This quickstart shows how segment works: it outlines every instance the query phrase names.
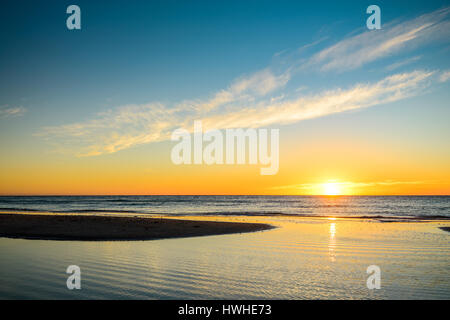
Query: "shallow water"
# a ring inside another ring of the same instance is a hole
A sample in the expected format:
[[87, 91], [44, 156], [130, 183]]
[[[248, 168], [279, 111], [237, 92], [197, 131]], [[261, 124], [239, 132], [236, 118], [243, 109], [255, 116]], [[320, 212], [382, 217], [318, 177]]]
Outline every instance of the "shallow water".
[[[352, 219], [272, 218], [229, 217], [234, 221], [259, 221], [273, 223], [280, 228], [267, 231], [241, 234], [147, 241], [105, 242], [51, 241], [11, 239], [0, 238], [0, 298], [41, 299], [450, 299], [450, 233], [440, 230], [438, 226], [449, 225], [448, 221], [425, 223], [384, 223], [373, 220]], [[74, 264], [81, 267], [81, 290], [68, 290], [66, 286], [66, 267]], [[366, 285], [366, 269], [370, 264], [381, 267], [381, 290], [369, 290]]]

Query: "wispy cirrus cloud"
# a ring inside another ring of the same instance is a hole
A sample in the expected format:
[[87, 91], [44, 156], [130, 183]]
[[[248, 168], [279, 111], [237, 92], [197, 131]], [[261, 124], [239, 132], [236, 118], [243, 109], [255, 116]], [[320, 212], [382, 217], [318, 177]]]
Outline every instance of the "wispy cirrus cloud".
[[390, 65], [389, 65], [386, 67], [385, 68], [386, 71], [392, 71], [399, 68], [415, 62], [419, 60], [420, 60], [421, 56], [415, 56], [407, 59], [403, 59]]
[[316, 95], [304, 96], [292, 99], [268, 100], [249, 102], [244, 107], [240, 104], [232, 104], [224, 108], [207, 111], [201, 108], [194, 108], [186, 103], [170, 107], [160, 104], [134, 105], [121, 107], [98, 114], [96, 118], [89, 121], [54, 127], [46, 127], [39, 135], [49, 138], [55, 138], [61, 139], [75, 148], [79, 156], [89, 156], [115, 152], [135, 145], [166, 140], [170, 138], [171, 132], [178, 127], [190, 128], [194, 120], [202, 119], [204, 129], [217, 129], [247, 127], [259, 127], [277, 124], [286, 124], [346, 111], [354, 110], [399, 100], [419, 93], [432, 82], [436, 72], [428, 71], [412, 71], [414, 72], [393, 75], [371, 84], [357, 84], [347, 89], [338, 89], [325, 91]]
[[164, 140], [167, 139], [169, 132], [174, 129], [182, 117], [181, 112], [189, 111], [186, 107], [166, 108], [166, 106], [158, 103], [138, 105], [129, 105], [116, 108], [104, 112], [98, 113], [94, 119], [83, 122], [76, 123], [59, 126], [46, 127], [40, 132], [35, 135], [50, 139], [55, 145], [59, 143], [70, 146], [69, 150], [59, 147], [59, 150], [65, 150], [64, 152], [74, 153], [78, 156], [91, 156], [111, 153], [137, 145]]
[[359, 83], [347, 89], [340, 89], [328, 90], [315, 95], [303, 96], [293, 99], [283, 99], [274, 103], [260, 102], [244, 108], [240, 107], [233, 110], [228, 109], [226, 113], [221, 113], [202, 118], [205, 127], [210, 128], [258, 127], [276, 124], [287, 124], [337, 113], [364, 108], [376, 105], [395, 101], [415, 95], [428, 86], [435, 72], [430, 71], [415, 71], [413, 72], [393, 75], [375, 83], [369, 84]]
[[230, 103], [254, 101], [257, 98], [263, 97], [272, 92], [283, 87], [290, 79], [289, 71], [285, 71], [279, 74], [274, 74], [268, 67], [266, 69], [256, 72], [248, 76], [243, 76], [236, 80], [226, 89], [220, 91], [214, 95], [211, 99], [204, 101], [185, 101], [184, 103], [190, 104], [199, 110], [210, 111], [216, 108], [224, 105]]
[[[152, 103], [141, 105], [129, 105], [115, 108], [96, 114], [93, 119], [82, 122], [44, 128], [37, 134], [53, 142], [71, 146], [69, 151], [81, 156], [89, 156], [112, 153], [138, 145], [170, 139], [170, 133], [178, 127], [191, 128], [194, 120], [202, 120], [204, 129], [217, 129], [241, 127], [257, 127], [286, 124], [342, 112], [361, 109], [400, 100], [420, 94], [432, 84], [449, 77], [443, 72], [426, 70], [416, 70], [391, 75], [377, 81], [367, 82], [359, 82], [349, 86], [326, 89], [314, 94], [307, 95], [295, 90], [288, 90], [286, 85], [298, 70], [298, 61], [286, 65], [282, 71], [276, 72], [269, 67], [249, 75], [239, 77], [226, 88], [211, 95], [209, 99], [187, 100], [171, 105]], [[416, 46], [434, 40], [442, 40], [450, 31], [448, 18], [450, 7], [393, 26], [379, 32], [367, 32], [345, 39], [330, 47], [313, 54], [309, 59], [301, 59], [306, 69], [313, 67], [317, 72], [353, 69], [401, 50], [410, 45]]]
[[0, 107], [0, 118], [15, 117], [22, 116], [26, 111], [27, 110], [23, 107], [22, 106], [16, 107], [15, 107], [4, 106]]
[[449, 80], [450, 78], [450, 70], [449, 70], [442, 72], [439, 79], [440, 82], [445, 82]]
[[412, 48], [439, 40], [447, 40], [450, 36], [450, 22], [448, 18], [450, 14], [450, 8], [445, 8], [426, 14], [422, 15], [414, 19], [393, 24], [387, 25], [377, 32], [367, 31], [339, 42], [336, 44], [317, 53], [311, 57], [308, 65], [318, 67], [322, 71], [344, 71], [357, 68], [381, 58], [397, 53], [402, 50]]

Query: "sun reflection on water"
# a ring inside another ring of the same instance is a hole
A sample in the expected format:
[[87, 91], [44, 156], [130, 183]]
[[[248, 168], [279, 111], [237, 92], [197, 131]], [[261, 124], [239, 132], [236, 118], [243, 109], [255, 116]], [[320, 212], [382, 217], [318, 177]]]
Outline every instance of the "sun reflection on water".
[[336, 223], [332, 222], [334, 223], [330, 223], [329, 232], [329, 242], [328, 247], [330, 259], [331, 262], [335, 262], [336, 260], [335, 245], [336, 247]]

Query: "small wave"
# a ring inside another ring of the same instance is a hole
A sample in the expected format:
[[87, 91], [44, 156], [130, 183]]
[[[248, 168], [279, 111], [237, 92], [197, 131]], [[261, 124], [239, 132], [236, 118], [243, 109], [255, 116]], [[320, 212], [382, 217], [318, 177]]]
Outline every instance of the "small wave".
[[61, 213], [112, 213], [160, 215], [175, 216], [239, 216], [262, 217], [279, 217], [310, 218], [328, 218], [351, 219], [363, 219], [378, 220], [383, 222], [406, 221], [444, 220], [450, 220], [450, 216], [438, 215], [391, 215], [393, 214], [385, 215], [326, 215], [307, 213], [290, 213], [275, 211], [218, 211], [196, 212], [152, 212], [140, 210], [128, 210], [106, 209], [76, 209], [60, 210], [38, 209], [15, 207], [7, 207], [3, 208], [0, 208], [0, 211], [9, 212], [38, 212]]
[[5, 211], [20, 212], [18, 211], [25, 212], [38, 212], [42, 211], [42, 210], [27, 208], [8, 207], [7, 207], [2, 207], [1, 209], [0, 207], [0, 211]]
[[60, 213], [145, 213], [147, 212], [142, 212], [131, 210], [116, 210], [110, 209], [112, 210], [106, 209], [80, 209], [78, 210], [65, 210], [51, 211], [49, 212]]

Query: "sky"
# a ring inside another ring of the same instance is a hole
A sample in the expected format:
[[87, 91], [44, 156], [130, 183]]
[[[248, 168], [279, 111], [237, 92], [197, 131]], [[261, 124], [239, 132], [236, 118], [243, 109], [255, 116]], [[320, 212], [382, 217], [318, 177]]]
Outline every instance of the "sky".
[[[446, 1], [241, 1], [166, 1], [3, 1], [0, 13], [0, 195], [177, 194], [334, 194], [370, 195], [422, 194], [450, 195], [450, 108], [450, 4]], [[230, 128], [278, 129], [280, 137], [279, 169], [276, 175], [260, 175], [260, 165], [175, 165], [171, 160], [171, 151], [176, 143], [169, 138], [176, 128], [192, 129], [195, 120], [201, 120], [205, 128], [223, 130]], [[81, 30], [68, 30], [66, 8], [73, 3], [81, 8]], [[381, 8], [381, 30], [368, 30], [366, 8], [374, 3]]]

